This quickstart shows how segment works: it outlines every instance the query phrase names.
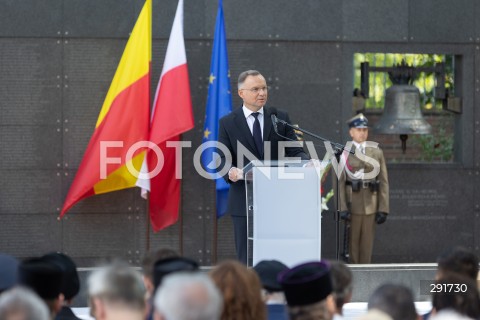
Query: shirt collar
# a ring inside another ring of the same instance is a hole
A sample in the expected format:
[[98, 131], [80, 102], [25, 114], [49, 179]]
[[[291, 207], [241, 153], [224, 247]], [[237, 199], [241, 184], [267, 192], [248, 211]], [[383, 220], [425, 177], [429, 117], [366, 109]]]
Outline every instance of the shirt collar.
[[[242, 108], [243, 112], [245, 116], [245, 118], [247, 118], [253, 113], [255, 113], [243, 105]], [[264, 113], [264, 109], [263, 107], [257, 111], [263, 115]]]

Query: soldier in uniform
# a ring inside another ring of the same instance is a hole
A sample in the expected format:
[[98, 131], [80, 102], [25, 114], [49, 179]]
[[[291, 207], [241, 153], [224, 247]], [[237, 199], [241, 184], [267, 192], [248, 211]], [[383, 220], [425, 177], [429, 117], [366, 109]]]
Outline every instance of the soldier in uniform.
[[[376, 224], [381, 224], [385, 222], [389, 211], [389, 188], [387, 170], [383, 153], [380, 148], [367, 146], [368, 132], [368, 119], [361, 113], [347, 121], [350, 135], [353, 141], [352, 147], [355, 151], [355, 155], [346, 153], [342, 155], [346, 161], [346, 165], [339, 180], [340, 212], [340, 217], [351, 222], [349, 241], [351, 263], [371, 263], [371, 259], [373, 247]], [[375, 169], [380, 171], [372, 178]]]

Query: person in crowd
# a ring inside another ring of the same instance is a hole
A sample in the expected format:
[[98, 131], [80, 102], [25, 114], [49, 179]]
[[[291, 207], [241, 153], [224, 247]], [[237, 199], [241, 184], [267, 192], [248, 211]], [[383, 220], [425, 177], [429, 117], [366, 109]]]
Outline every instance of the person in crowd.
[[63, 278], [62, 269], [57, 265], [42, 257], [28, 259], [20, 263], [18, 270], [19, 284], [29, 288], [38, 294], [39, 297], [43, 299], [49, 309], [51, 319], [55, 319], [55, 317], [62, 307], [64, 300], [64, 296], [62, 293], [62, 284]]
[[4, 291], [9, 289], [16, 285], [18, 281], [18, 267], [19, 263], [17, 259], [11, 256], [6, 254], [0, 253], [0, 295]]
[[284, 271], [279, 276], [279, 281], [283, 288], [288, 306], [289, 319], [294, 320], [331, 320], [335, 311], [335, 304], [332, 293], [333, 291], [329, 264], [324, 261], [314, 261], [300, 264]]
[[78, 274], [76, 265], [72, 259], [68, 256], [64, 254], [60, 253], [53, 252], [43, 256], [43, 259], [57, 265], [62, 271], [62, 281], [61, 292], [64, 296], [64, 303], [62, 307], [56, 316], [55, 320], [80, 320], [73, 312], [70, 307], [72, 303], [75, 296], [79, 293], [80, 289], [80, 282]]
[[343, 306], [351, 300], [353, 291], [352, 274], [348, 266], [344, 263], [340, 261], [329, 261], [331, 277], [332, 281], [333, 295], [335, 302], [335, 310], [334, 319], [337, 320], [343, 319]]
[[263, 288], [262, 292], [263, 298], [267, 306], [267, 312], [268, 320], [286, 320], [288, 319], [286, 311], [285, 298], [282, 287], [278, 281], [278, 275], [289, 267], [277, 260], [262, 260], [256, 264], [253, 268], [259, 277]]
[[437, 279], [441, 278], [443, 274], [450, 273], [454, 273], [458, 274], [463, 275], [475, 281], [476, 281], [479, 273], [479, 260], [474, 252], [466, 248], [460, 246], [456, 246], [447, 250], [438, 256], [437, 260], [437, 264], [438, 264], [436, 277]]
[[167, 275], [172, 273], [179, 272], [195, 272], [199, 270], [199, 264], [194, 260], [189, 258], [183, 257], [177, 256], [179, 257], [170, 257], [159, 260], [155, 262], [153, 271], [154, 275], [154, 285], [156, 290], [161, 286], [163, 278]]
[[[345, 168], [338, 181], [340, 214], [341, 218], [350, 222], [349, 245], [350, 263], [356, 263], [367, 264], [371, 263], [375, 233], [376, 224], [383, 224], [386, 220], [389, 210], [389, 186], [387, 168], [383, 153], [380, 148], [367, 145], [368, 133], [368, 119], [361, 113], [348, 120], [349, 132], [353, 140], [355, 154], [343, 153], [341, 161], [345, 161]], [[378, 170], [378, 175], [374, 173]]]
[[210, 275], [214, 282], [221, 292], [223, 299], [223, 310], [221, 320], [228, 320], [232, 319], [239, 320], [266, 320], [266, 307], [261, 296], [261, 286], [260, 281], [256, 273], [252, 269], [248, 269], [245, 265], [239, 262], [231, 260], [226, 260], [219, 264], [210, 271]]
[[[235, 245], [238, 259], [245, 264], [247, 263], [247, 237], [246, 204], [245, 197], [246, 191], [244, 181], [240, 181], [243, 177], [242, 166], [247, 165], [252, 159], [247, 159], [239, 149], [239, 144], [245, 148], [259, 160], [279, 160], [279, 141], [296, 141], [297, 138], [292, 127], [281, 124], [275, 124], [276, 133], [272, 121], [273, 113], [278, 118], [290, 123], [289, 113], [270, 107], [265, 107], [268, 99], [268, 87], [265, 79], [259, 71], [249, 70], [241, 73], [238, 78], [238, 94], [243, 101], [243, 105], [219, 120], [219, 135], [218, 142], [227, 148], [231, 157], [231, 163], [226, 163], [228, 156], [220, 150], [222, 165], [218, 166], [221, 171], [225, 166], [230, 167], [224, 178], [230, 185], [228, 198], [227, 213], [231, 214], [234, 226]], [[297, 147], [286, 148], [285, 153], [286, 157], [296, 157], [305, 160], [310, 159], [301, 146]], [[264, 150], [265, 146], [271, 150]], [[264, 142], [271, 142], [265, 145]]]
[[432, 294], [432, 315], [443, 310], [451, 309], [459, 313], [459, 314], [472, 319], [480, 319], [480, 299], [478, 289], [475, 281], [460, 274], [452, 273], [443, 273], [440, 279], [435, 282], [434, 291]]
[[154, 276], [154, 266], [157, 261], [168, 258], [179, 257], [179, 254], [175, 251], [171, 249], [167, 248], [162, 248], [157, 250], [148, 252], [144, 257], [142, 261], [142, 271], [144, 284], [147, 291], [147, 320], [151, 320], [153, 316], [153, 297], [155, 289]]
[[403, 285], [387, 283], [378, 287], [371, 295], [368, 302], [368, 310], [374, 309], [383, 311], [395, 320], [417, 320], [420, 318], [416, 311], [413, 294], [410, 289]]
[[219, 320], [221, 315], [223, 306], [223, 300], [219, 291], [209, 276], [198, 272], [175, 272], [177, 273], [167, 275], [155, 295], [154, 302], [154, 320], [168, 320], [172, 319], [179, 320]]
[[[477, 279], [479, 271], [479, 259], [473, 251], [461, 246], [456, 246], [443, 251], [437, 258], [437, 271], [435, 277], [437, 281], [451, 274], [454, 274], [466, 277], [472, 280], [477, 287], [478, 287]], [[422, 316], [423, 320], [428, 320], [432, 312], [430, 311]]]
[[126, 264], [116, 262], [96, 270], [88, 277], [88, 291], [90, 311], [91, 316], [98, 320], [143, 320], [146, 316], [146, 292], [141, 274]]
[[49, 309], [43, 300], [36, 294], [28, 288], [20, 287], [15, 287], [4, 292], [0, 297], [0, 320], [47, 320], [51, 319]]
[[155, 288], [154, 281], [154, 266], [157, 261], [162, 260], [168, 258], [179, 257], [179, 254], [175, 251], [171, 249], [167, 248], [162, 248], [157, 250], [148, 252], [144, 257], [142, 261], [142, 270], [144, 281], [145, 286], [149, 296], [152, 296]]

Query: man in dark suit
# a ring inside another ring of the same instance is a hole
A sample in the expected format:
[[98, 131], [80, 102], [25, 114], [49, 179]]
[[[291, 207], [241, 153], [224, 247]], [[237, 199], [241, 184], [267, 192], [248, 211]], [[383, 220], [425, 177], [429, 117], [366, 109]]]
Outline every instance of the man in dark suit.
[[[233, 111], [220, 120], [219, 135], [219, 142], [225, 146], [232, 157], [231, 163], [226, 163], [226, 154], [221, 155], [221, 159], [225, 165], [230, 166], [228, 174], [224, 177], [230, 185], [227, 212], [231, 214], [234, 223], [236, 251], [238, 259], [243, 263], [247, 264], [247, 230], [246, 207], [246, 195], [245, 184], [241, 167], [249, 163], [252, 159], [248, 159], [244, 156], [239, 160], [239, 148], [244, 148], [251, 153], [259, 160], [279, 160], [279, 145], [279, 141], [297, 141], [296, 136], [292, 128], [281, 124], [277, 125], [279, 136], [273, 129], [271, 115], [275, 113], [278, 118], [290, 123], [289, 117], [286, 112], [272, 108], [264, 107], [267, 101], [268, 89], [265, 78], [256, 70], [248, 70], [240, 74], [238, 80], [238, 93], [243, 101], [243, 106]], [[306, 160], [310, 159], [301, 147], [290, 147], [285, 149], [285, 157], [296, 157]], [[270, 141], [270, 154], [268, 150], [268, 144], [263, 144]]]

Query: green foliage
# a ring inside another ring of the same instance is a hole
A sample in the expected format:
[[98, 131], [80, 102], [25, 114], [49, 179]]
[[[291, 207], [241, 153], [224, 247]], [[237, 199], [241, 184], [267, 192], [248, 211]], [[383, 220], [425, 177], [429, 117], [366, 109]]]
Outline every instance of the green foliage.
[[[404, 59], [408, 65], [415, 67], [432, 67], [437, 63], [445, 62], [445, 87], [454, 92], [454, 86], [453, 78], [454, 70], [454, 56], [450, 55], [428, 54], [411, 54], [389, 53], [356, 53], [354, 56], [354, 88], [361, 88], [360, 67], [360, 63], [368, 61], [371, 67], [391, 67], [399, 64]], [[392, 85], [387, 73], [385, 72], [371, 72], [369, 76], [369, 97], [366, 101], [366, 108], [372, 110], [379, 109], [383, 109], [385, 102], [385, 90]], [[421, 98], [420, 102], [423, 110], [438, 112], [442, 110], [442, 105], [440, 101], [435, 101], [435, 88], [436, 84], [434, 73], [427, 73], [421, 72], [413, 83], [420, 90]]]
[[414, 135], [412, 138], [413, 143], [421, 148], [422, 152], [422, 160], [429, 162], [449, 162], [453, 161], [453, 154], [454, 140], [452, 132], [448, 132], [447, 128], [452, 128], [453, 116], [444, 116], [433, 129], [434, 133], [425, 135]]

